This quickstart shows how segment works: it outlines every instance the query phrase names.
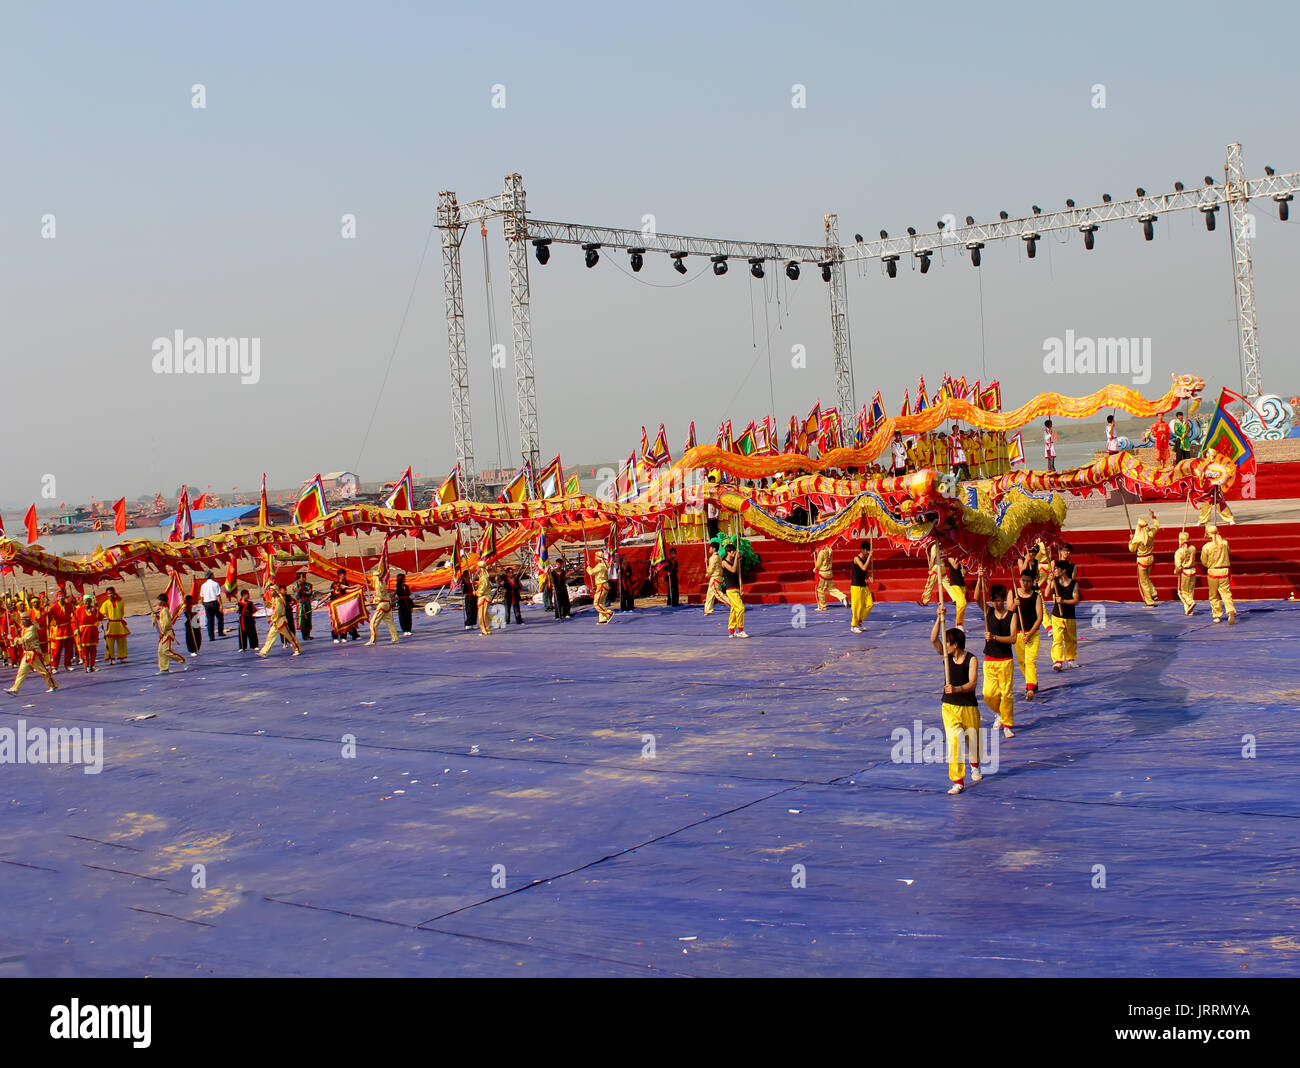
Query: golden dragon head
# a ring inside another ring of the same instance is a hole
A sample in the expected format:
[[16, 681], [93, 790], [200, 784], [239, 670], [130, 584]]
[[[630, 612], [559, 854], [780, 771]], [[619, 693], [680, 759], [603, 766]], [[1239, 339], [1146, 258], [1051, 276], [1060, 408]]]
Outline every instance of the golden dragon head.
[[1188, 399], [1199, 395], [1205, 387], [1205, 380], [1199, 376], [1187, 374], [1175, 374], [1171, 376], [1173, 380], [1172, 392], [1178, 399]]

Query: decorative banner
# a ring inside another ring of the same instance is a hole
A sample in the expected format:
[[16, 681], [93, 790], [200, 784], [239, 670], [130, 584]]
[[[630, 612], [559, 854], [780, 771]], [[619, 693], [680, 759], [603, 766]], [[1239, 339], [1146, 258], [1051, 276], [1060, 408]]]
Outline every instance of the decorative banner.
[[333, 630], [337, 633], [359, 626], [367, 617], [364, 594], [359, 589], [327, 602]]

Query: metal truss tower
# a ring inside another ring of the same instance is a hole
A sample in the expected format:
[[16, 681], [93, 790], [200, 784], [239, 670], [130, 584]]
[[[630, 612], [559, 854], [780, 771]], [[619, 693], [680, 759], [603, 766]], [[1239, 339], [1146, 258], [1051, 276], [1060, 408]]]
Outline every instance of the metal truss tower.
[[1254, 401], [1262, 392], [1256, 331], [1256, 313], [1250, 243], [1250, 224], [1248, 218], [1248, 191], [1240, 142], [1228, 145], [1225, 169], [1225, 196], [1229, 205], [1229, 225], [1233, 244], [1234, 284], [1237, 301], [1240, 355], [1244, 372], [1244, 387], [1247, 398]]
[[851, 350], [847, 309], [847, 293], [844, 271], [844, 259], [838, 236], [837, 215], [828, 213], [824, 218], [826, 249], [824, 264], [829, 265], [831, 275], [829, 286], [833, 362], [837, 394], [837, 404], [842, 426], [851, 426], [856, 413]]
[[444, 297], [450, 371], [453, 435], [457, 462], [460, 470], [461, 494], [467, 498], [473, 498], [477, 482], [477, 471], [474, 463], [469, 378], [460, 251], [466, 228], [454, 192], [444, 191], [439, 193], [437, 215], [443, 258]]
[[505, 177], [505, 193], [510, 206], [502, 218], [508, 256], [509, 284], [520, 442], [520, 449], [535, 478], [540, 470], [540, 445], [533, 362], [533, 351], [528, 262], [528, 235], [525, 194], [520, 174], [515, 173]]

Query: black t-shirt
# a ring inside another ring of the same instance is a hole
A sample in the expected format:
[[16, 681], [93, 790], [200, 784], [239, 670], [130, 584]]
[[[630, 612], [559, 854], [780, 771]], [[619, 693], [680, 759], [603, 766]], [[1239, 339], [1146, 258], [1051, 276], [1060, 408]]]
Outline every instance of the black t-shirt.
[[738, 572], [733, 572], [723, 565], [722, 572], [722, 586], [724, 590], [729, 590], [738, 588], [739, 584], [739, 577]]
[[[947, 663], [947, 672], [946, 681], [955, 687], [966, 685], [971, 677], [972, 669], [977, 672], [977, 659], [967, 652], [965, 659], [959, 664], [950, 656], [945, 655]], [[956, 693], [950, 694], [942, 693], [942, 699], [944, 703], [962, 706], [973, 707], [977, 705], [976, 694], [973, 689], [970, 693]]]
[[[1071, 580], [1066, 583], [1057, 578], [1054, 582], [1057, 595], [1062, 598], [1072, 598], [1075, 594], [1075, 583]], [[1063, 619], [1076, 619], [1076, 605], [1058, 602], [1057, 615]]]
[[953, 566], [952, 564], [945, 562], [948, 584], [958, 588], [964, 588], [965, 584], [965, 578], [960, 566]]
[[1038, 614], [1037, 605], [1038, 595], [1036, 591], [1028, 595], [1018, 594], [1017, 608], [1020, 618], [1021, 631], [1026, 632], [1034, 626]]
[[851, 562], [851, 587], [865, 587], [867, 584], [868, 570], [859, 564], [859, 557], [855, 556]]
[[1074, 580], [1075, 570], [1075, 564], [1071, 561], [1059, 561], [1058, 566], [1068, 574], [1071, 580]]
[[[1014, 615], [1010, 610], [1000, 621], [996, 615], [996, 611], [991, 605], [986, 612], [986, 624], [992, 635], [1006, 637], [1010, 637]], [[985, 660], [1008, 660], [1013, 657], [1014, 647], [1006, 644], [990, 640], [986, 641], [985, 650]]]

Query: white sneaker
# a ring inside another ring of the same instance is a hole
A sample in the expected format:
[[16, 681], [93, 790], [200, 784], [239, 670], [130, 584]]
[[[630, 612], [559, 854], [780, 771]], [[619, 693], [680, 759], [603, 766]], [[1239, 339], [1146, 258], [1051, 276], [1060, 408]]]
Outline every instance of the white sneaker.
[[742, 630], [737, 632], [736, 637], [745, 639], [750, 638], [748, 634]]
[[982, 771], [977, 767], [971, 769], [970, 778], [973, 783], [977, 783], [981, 781], [983, 777]]
[[964, 792], [964, 785], [959, 783], [954, 783], [947, 792], [950, 795], [956, 795]]
[[856, 626], [851, 628], [851, 632], [857, 634], [862, 633], [861, 628]]
[[1004, 727], [1003, 730], [1004, 738], [1010, 739], [1015, 737], [1013, 730], [1009, 727]]

